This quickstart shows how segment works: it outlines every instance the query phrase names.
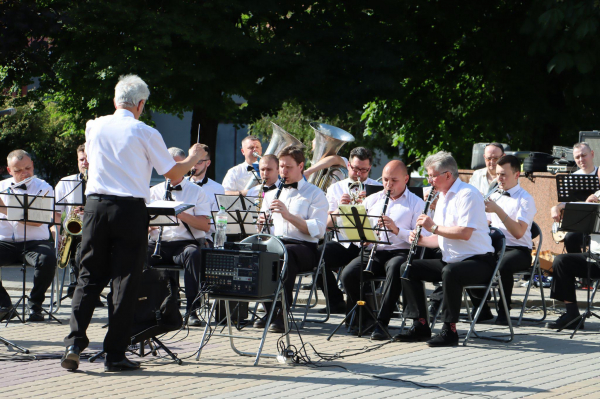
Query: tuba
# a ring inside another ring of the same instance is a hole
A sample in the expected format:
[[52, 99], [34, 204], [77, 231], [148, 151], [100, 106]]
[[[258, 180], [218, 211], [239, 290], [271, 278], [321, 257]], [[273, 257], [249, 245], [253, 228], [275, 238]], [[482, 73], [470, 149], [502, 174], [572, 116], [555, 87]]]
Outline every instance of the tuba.
[[[314, 130], [316, 141], [311, 165], [314, 165], [327, 156], [336, 155], [343, 145], [348, 142], [352, 142], [356, 139], [351, 134], [339, 128], [325, 124], [311, 121], [310, 126]], [[335, 166], [320, 170], [312, 174], [308, 179], [309, 182], [326, 191], [329, 186], [348, 177], [348, 172], [346, 167]]]
[[[303, 148], [305, 147], [302, 142], [297, 139], [289, 133], [277, 125], [275, 123], [271, 122], [273, 126], [273, 131], [270, 142], [266, 150], [263, 155], [273, 154], [278, 157], [280, 152], [286, 147], [291, 145], [295, 145]], [[260, 183], [255, 177], [246, 184], [245, 189], [247, 190], [255, 186]], [[261, 159], [260, 155], [258, 158]], [[257, 154], [253, 154], [256, 156]]]

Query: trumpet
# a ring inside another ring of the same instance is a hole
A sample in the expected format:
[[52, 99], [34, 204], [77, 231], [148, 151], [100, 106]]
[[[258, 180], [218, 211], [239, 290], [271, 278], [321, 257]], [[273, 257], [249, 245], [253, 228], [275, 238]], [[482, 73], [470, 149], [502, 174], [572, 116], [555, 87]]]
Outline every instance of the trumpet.
[[487, 193], [484, 197], [484, 201], [486, 201], [495, 193], [501, 191], [497, 180], [494, 180], [491, 184], [489, 189]]
[[[377, 247], [377, 243], [374, 243], [372, 247], [368, 262], [366, 267], [363, 272], [371, 274], [373, 274], [372, 268], [373, 262], [373, 256], [375, 252]], [[392, 190], [387, 190], [385, 194], [385, 199], [382, 211], [380, 218], [385, 215], [388, 205], [390, 197], [391, 191]]]
[[257, 159], [259, 162], [262, 158], [255, 150], [252, 154], [253, 156], [257, 158]]
[[359, 180], [352, 182], [349, 186], [349, 194], [351, 198], [351, 205], [355, 205], [361, 202], [361, 194], [364, 190], [364, 188], [362, 183], [359, 178]]
[[[416, 255], [418, 243], [420, 237], [422, 226], [418, 226], [416, 230], [416, 234], [414, 239], [409, 250], [407, 261], [407, 265], [401, 279], [408, 280], [410, 279], [408, 277], [414, 256]], [[439, 193], [434, 189], [432, 189], [429, 194], [424, 207], [422, 214], [426, 215], [428, 213], [430, 205], [434, 202], [437, 197]]]

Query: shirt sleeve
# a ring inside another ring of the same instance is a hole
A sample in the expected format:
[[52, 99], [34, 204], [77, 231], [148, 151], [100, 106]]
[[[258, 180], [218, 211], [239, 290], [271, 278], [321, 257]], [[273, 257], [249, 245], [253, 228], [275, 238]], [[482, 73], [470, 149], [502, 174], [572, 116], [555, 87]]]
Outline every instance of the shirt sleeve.
[[225, 176], [223, 180], [222, 185], [225, 191], [238, 191], [234, 188], [237, 187], [236, 182], [235, 171], [235, 167], [229, 169]]
[[479, 194], [470, 190], [461, 190], [457, 195], [456, 210], [457, 214], [456, 219], [456, 227], [467, 227], [476, 229], [478, 226], [478, 213], [485, 215], [485, 206], [483, 201], [483, 197], [479, 196]]
[[150, 130], [149, 140], [145, 143], [147, 154], [151, 164], [156, 170], [159, 175], [163, 175], [173, 168], [176, 164], [168, 150], [161, 134], [156, 129]]
[[334, 192], [334, 187], [337, 185], [332, 185], [327, 189], [327, 193], [326, 196], [329, 206], [328, 211], [331, 212], [335, 211], [338, 207], [338, 200]]
[[309, 233], [311, 237], [321, 237], [325, 234], [327, 217], [328, 203], [326, 196], [320, 189], [317, 189], [310, 205], [306, 222]]
[[533, 198], [523, 197], [519, 199], [519, 204], [517, 212], [517, 221], [521, 220], [525, 222], [530, 226], [531, 226], [537, 211]]
[[207, 216], [211, 215], [211, 205], [206, 195], [202, 190], [198, 190], [199, 195], [198, 195], [196, 203], [194, 209], [194, 215], [197, 216]]

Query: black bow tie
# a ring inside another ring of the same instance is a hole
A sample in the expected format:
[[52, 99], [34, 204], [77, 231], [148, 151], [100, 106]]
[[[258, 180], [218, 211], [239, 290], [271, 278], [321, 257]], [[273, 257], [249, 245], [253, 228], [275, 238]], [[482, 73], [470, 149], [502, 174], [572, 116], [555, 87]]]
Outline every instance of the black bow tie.
[[182, 191], [182, 189], [181, 185], [171, 186], [170, 185], [167, 187], [167, 191]]
[[270, 186], [263, 186], [263, 192], [265, 193], [272, 190], [277, 189], [277, 185], [275, 184], [274, 184]]
[[196, 184], [201, 187], [208, 182], [208, 178], [206, 175], [203, 180], [195, 182], [195, 184]]
[[296, 183], [284, 184], [281, 186], [285, 189], [286, 188], [293, 188], [297, 189], [298, 187], [298, 182], [294, 182]]
[[248, 165], [247, 167], [247, 171], [250, 172], [254, 171], [255, 170], [253, 166], [252, 165]]
[[511, 197], [510, 193], [507, 191], [505, 191], [500, 194], [506, 196]]
[[15, 189], [27, 190], [27, 186], [25, 184], [21, 184], [17, 185], [17, 183], [11, 183], [11, 187]]

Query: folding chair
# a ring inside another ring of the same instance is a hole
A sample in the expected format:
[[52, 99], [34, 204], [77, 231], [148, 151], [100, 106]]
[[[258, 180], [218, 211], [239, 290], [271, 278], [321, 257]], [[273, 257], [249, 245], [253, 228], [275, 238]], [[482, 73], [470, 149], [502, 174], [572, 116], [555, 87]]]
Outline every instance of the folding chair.
[[[287, 315], [287, 307], [284, 292], [284, 288], [282, 283], [287, 269], [288, 259], [287, 251], [283, 243], [276, 237], [269, 234], [265, 234], [259, 233], [246, 238], [241, 242], [248, 243], [257, 242], [267, 246], [267, 251], [279, 254], [282, 261], [282, 265], [276, 290], [273, 296], [258, 298], [249, 298], [218, 295], [209, 295], [213, 302], [205, 329], [197, 353], [196, 360], [198, 361], [201, 355], [202, 350], [206, 344], [206, 339], [210, 326], [210, 321], [213, 317], [218, 302], [221, 300], [225, 301], [226, 318], [228, 330], [228, 334], [223, 334], [213, 333], [210, 337], [225, 337], [229, 338], [232, 350], [239, 355], [255, 357], [254, 365], [257, 365], [261, 357], [276, 357], [278, 354], [268, 354], [262, 353], [268, 329], [276, 309], [275, 303], [280, 300], [282, 304], [282, 310], [283, 314], [286, 344], [290, 347], [289, 326]], [[273, 302], [273, 306], [271, 306], [261, 338], [233, 335], [232, 323], [229, 300], [237, 301], [254, 302]], [[234, 338], [240, 339], [257, 340], [261, 340], [257, 352], [246, 352], [238, 350], [234, 343]], [[267, 238], [267, 241], [261, 241], [260, 238]], [[216, 323], [215, 328], [219, 327]]]
[[[331, 239], [331, 231], [325, 234], [323, 241], [323, 249], [321, 252], [318, 264], [312, 271], [299, 273], [297, 275], [298, 279], [294, 297], [291, 307], [294, 311], [297, 306], [297, 301], [302, 285], [302, 281], [303, 277], [310, 276], [312, 279], [311, 287], [306, 305], [304, 307], [304, 311], [300, 327], [303, 328], [306, 322], [324, 323], [327, 322], [330, 316], [330, 308], [329, 297], [327, 289], [327, 284], [324, 260], [324, 254], [326, 245]], [[316, 306], [318, 302], [318, 292], [317, 283], [319, 274], [321, 275], [323, 284], [323, 291], [325, 299], [326, 309], [325, 317], [320, 319], [316, 318], [311, 319], [307, 318], [308, 310]], [[314, 303], [311, 302], [314, 294]]]

